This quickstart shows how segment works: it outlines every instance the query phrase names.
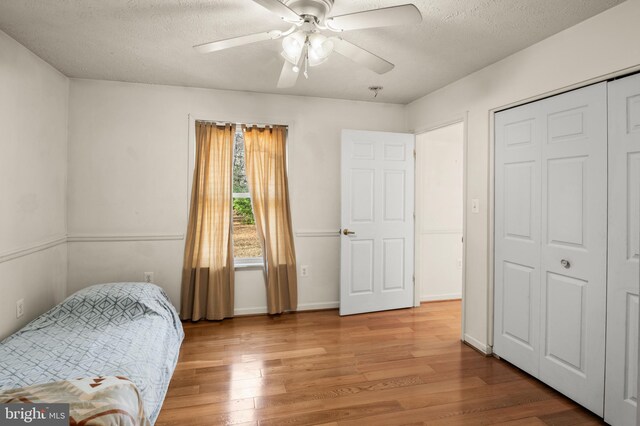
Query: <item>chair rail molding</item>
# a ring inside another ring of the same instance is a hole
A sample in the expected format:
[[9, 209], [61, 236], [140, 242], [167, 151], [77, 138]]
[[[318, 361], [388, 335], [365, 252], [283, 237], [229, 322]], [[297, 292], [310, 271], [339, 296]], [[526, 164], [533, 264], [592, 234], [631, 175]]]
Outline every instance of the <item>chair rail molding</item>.
[[158, 233], [154, 234], [81, 234], [59, 235], [18, 248], [0, 253], [0, 263], [6, 262], [57, 246], [61, 244], [72, 242], [118, 242], [141, 241], [179, 241], [184, 239], [184, 234], [165, 234]]
[[419, 232], [423, 235], [446, 234], [462, 234], [464, 230], [460, 229], [427, 229]]
[[0, 264], [9, 261], [51, 248], [67, 242], [67, 235], [58, 235], [45, 240], [42, 240], [26, 246], [0, 253]]
[[184, 234], [168, 234], [155, 233], [151, 234], [71, 234], [67, 236], [67, 242], [118, 242], [141, 241], [169, 241], [184, 240]]
[[296, 237], [306, 238], [329, 237], [340, 237], [340, 229], [334, 230], [300, 230], [295, 232]]

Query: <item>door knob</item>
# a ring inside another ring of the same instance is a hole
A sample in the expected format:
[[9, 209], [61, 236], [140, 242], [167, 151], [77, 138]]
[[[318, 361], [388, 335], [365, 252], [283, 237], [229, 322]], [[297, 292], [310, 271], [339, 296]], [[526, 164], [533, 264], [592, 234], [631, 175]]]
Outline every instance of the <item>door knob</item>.
[[351, 235], [356, 233], [345, 228], [343, 231], [343, 234], [346, 236]]
[[570, 262], [568, 260], [564, 259], [562, 259], [560, 263], [565, 269], [569, 269], [571, 266]]

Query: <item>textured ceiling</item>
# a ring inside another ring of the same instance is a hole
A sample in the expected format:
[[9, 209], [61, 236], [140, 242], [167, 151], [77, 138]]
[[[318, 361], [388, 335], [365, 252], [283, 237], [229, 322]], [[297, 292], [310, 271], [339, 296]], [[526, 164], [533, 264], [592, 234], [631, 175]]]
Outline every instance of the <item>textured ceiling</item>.
[[[0, 28], [69, 77], [163, 84], [360, 100], [374, 100], [366, 87], [379, 84], [385, 88], [374, 101], [407, 103], [622, 2], [622, 0], [413, 0], [423, 15], [422, 24], [406, 27], [392, 27], [345, 32], [344, 38], [394, 63], [397, 68], [384, 75], [378, 75], [336, 54], [323, 64], [310, 70], [310, 80], [300, 79], [294, 89], [276, 89], [282, 62], [279, 52], [280, 42], [275, 40], [205, 55], [195, 52], [190, 46], [205, 42], [273, 29], [287, 29], [281, 20], [251, 0], [1, 0], [0, 5]], [[336, 0], [331, 15], [336, 15], [406, 3], [411, 0]]]

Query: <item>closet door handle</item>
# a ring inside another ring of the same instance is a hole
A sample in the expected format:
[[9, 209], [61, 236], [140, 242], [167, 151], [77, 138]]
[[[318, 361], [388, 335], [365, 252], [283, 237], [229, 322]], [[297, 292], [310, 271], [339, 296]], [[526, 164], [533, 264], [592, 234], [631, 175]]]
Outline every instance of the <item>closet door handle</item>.
[[562, 259], [560, 263], [565, 269], [569, 269], [571, 267], [571, 263], [567, 260], [566, 259]]

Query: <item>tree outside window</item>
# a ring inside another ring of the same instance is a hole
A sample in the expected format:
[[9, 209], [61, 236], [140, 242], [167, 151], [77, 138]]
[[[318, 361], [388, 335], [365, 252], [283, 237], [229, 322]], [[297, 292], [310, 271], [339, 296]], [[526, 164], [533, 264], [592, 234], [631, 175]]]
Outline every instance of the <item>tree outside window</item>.
[[258, 238], [250, 195], [246, 176], [244, 143], [243, 134], [237, 131], [235, 135], [233, 166], [233, 233], [234, 257], [242, 259], [261, 258], [262, 254], [262, 249]]

